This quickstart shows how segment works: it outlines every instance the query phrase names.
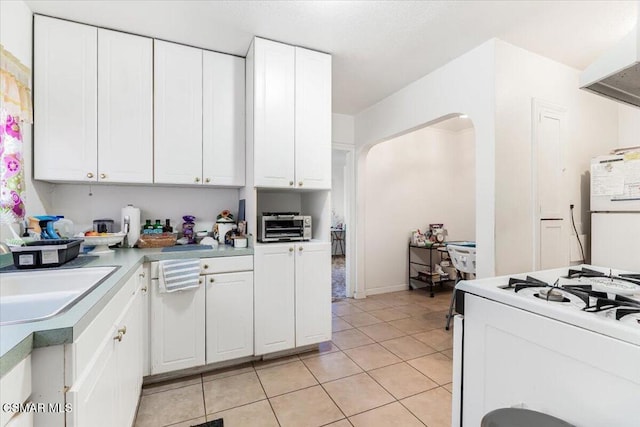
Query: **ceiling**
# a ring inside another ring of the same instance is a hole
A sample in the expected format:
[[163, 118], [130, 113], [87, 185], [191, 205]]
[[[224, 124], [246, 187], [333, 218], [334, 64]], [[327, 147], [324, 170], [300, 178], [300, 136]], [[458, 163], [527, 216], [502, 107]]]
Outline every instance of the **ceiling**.
[[613, 45], [632, 29], [636, 21], [638, 2], [634, 1], [301, 1], [137, 1], [34, 1], [26, 0], [27, 4], [34, 12], [178, 42], [209, 49], [244, 56], [254, 35], [326, 52], [333, 54], [333, 109], [334, 113], [355, 114], [491, 38], [495, 37], [582, 70], [607, 48]]

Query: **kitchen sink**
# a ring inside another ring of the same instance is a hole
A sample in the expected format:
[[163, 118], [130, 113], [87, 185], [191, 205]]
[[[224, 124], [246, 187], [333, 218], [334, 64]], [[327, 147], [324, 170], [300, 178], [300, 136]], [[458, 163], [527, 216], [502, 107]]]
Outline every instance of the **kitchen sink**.
[[65, 312], [109, 277], [118, 267], [110, 266], [106, 267], [100, 267], [5, 273], [0, 275], [0, 325], [30, 322], [47, 319]]

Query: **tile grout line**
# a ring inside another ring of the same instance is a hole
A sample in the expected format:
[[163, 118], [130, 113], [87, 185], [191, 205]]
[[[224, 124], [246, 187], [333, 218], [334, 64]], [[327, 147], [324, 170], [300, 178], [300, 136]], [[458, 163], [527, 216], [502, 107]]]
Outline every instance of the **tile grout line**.
[[269, 405], [279, 427], [281, 427], [281, 423], [279, 419], [277, 414], [274, 409], [271, 401], [268, 395], [267, 394], [261, 379], [257, 372], [254, 365], [253, 367], [256, 375], [256, 376], [265, 396], [266, 400], [268, 401]]
[[[348, 422], [351, 424], [348, 420], [348, 418], [344, 412], [330, 394], [324, 387], [323, 385], [311, 370], [304, 363], [304, 361], [302, 361], [305, 367], [310, 373], [318, 383], [318, 384], [326, 395], [327, 395], [332, 402]], [[326, 424], [325, 425], [333, 424], [331, 423], [339, 421], [341, 420], [337, 420]], [[329, 353], [332, 354], [337, 353], [335, 352], [333, 353]]]

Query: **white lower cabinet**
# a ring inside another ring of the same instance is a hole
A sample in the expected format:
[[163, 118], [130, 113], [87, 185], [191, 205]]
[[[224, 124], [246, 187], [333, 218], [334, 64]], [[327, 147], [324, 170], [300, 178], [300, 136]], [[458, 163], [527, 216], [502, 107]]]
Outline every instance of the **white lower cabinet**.
[[[9, 403], [25, 403], [32, 393], [32, 378], [31, 355], [28, 355], [0, 379], [0, 398], [2, 404]], [[2, 409], [0, 412], [0, 427], [11, 426], [33, 426], [33, 413], [29, 412], [16, 413]]]
[[[72, 411], [66, 414], [68, 426], [80, 427], [87, 426], [100, 426], [133, 425], [134, 418], [141, 387], [142, 371], [143, 340], [142, 305], [144, 291], [139, 280], [140, 268], [120, 292], [129, 293], [125, 306], [99, 342], [98, 347], [93, 349], [93, 356], [82, 370], [67, 393], [66, 402], [72, 404]], [[91, 324], [85, 333], [90, 333], [99, 328], [101, 320], [98, 316], [96, 325]], [[80, 340], [78, 346], [81, 346], [84, 341]], [[110, 310], [109, 306], [104, 310]]]
[[295, 287], [296, 343], [297, 347], [331, 340], [332, 325], [331, 318], [331, 247], [329, 243], [298, 244], [295, 263]]
[[254, 264], [255, 284], [254, 288], [255, 312], [255, 354], [260, 355], [292, 348], [295, 346], [295, 260], [294, 243], [289, 244], [276, 244], [256, 246], [254, 254]]
[[260, 355], [331, 340], [331, 312], [330, 243], [322, 242], [308, 242], [310, 243], [260, 245], [255, 247], [255, 354]]
[[205, 287], [201, 285], [197, 288], [168, 293], [160, 293], [158, 279], [151, 279], [151, 306], [150, 331], [151, 353], [151, 375], [203, 365], [205, 364]]
[[239, 272], [238, 273], [212, 274], [205, 276], [206, 286], [206, 363], [213, 363], [253, 355], [253, 272]]

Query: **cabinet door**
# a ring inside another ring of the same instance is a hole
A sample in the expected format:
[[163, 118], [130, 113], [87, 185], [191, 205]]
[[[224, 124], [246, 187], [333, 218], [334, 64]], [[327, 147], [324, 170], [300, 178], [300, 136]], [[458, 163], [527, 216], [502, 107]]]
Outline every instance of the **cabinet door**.
[[34, 178], [47, 180], [97, 181], [97, 28], [89, 26], [36, 15], [34, 19]]
[[243, 186], [245, 182], [245, 64], [244, 58], [213, 52], [203, 51], [203, 93], [202, 106], [203, 110], [202, 165], [204, 184], [231, 186]]
[[154, 45], [155, 80], [154, 85], [154, 182], [173, 184], [200, 184], [202, 179], [202, 50], [191, 47], [155, 40]]
[[240, 272], [238, 273], [214, 274], [205, 276], [206, 284], [206, 347], [207, 363], [218, 362], [253, 355], [253, 272]]
[[96, 350], [92, 366], [86, 369], [83, 374], [74, 384], [67, 393], [66, 401], [71, 403], [73, 410], [66, 414], [67, 424], [72, 427], [97, 426], [112, 426], [121, 425], [118, 413], [118, 384], [117, 369], [118, 365], [116, 351], [119, 343], [114, 339], [117, 329], [114, 325]]
[[292, 348], [295, 346], [294, 279], [294, 244], [271, 244], [256, 246], [254, 254], [255, 332], [255, 354], [259, 355]]
[[[116, 353], [117, 359], [118, 409], [119, 425], [126, 426], [133, 425], [142, 383], [143, 354], [142, 293], [138, 286], [132, 300], [131, 304], [120, 320], [115, 323], [119, 331], [125, 331], [121, 341], [117, 343]], [[137, 274], [131, 280], [138, 280]]]
[[294, 139], [295, 65], [295, 47], [262, 39], [256, 37], [254, 44], [255, 67], [254, 72], [254, 161], [255, 172], [254, 183], [256, 187], [276, 187], [281, 188], [293, 186], [294, 176]]
[[296, 244], [295, 279], [296, 346], [303, 346], [331, 340], [331, 243]]
[[169, 293], [159, 293], [158, 280], [153, 278], [152, 282], [150, 339], [151, 337], [151, 375], [205, 364], [205, 287]]
[[98, 180], [105, 182], [149, 183], [153, 182], [153, 39], [98, 28]]
[[295, 187], [318, 189], [331, 189], [331, 89], [331, 55], [296, 47], [295, 53]]

